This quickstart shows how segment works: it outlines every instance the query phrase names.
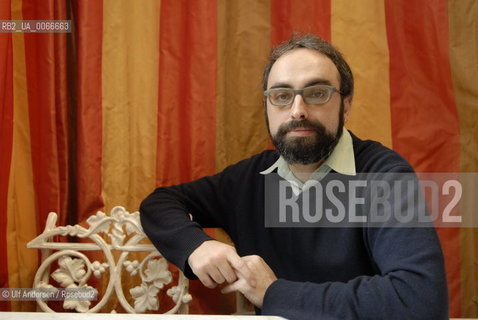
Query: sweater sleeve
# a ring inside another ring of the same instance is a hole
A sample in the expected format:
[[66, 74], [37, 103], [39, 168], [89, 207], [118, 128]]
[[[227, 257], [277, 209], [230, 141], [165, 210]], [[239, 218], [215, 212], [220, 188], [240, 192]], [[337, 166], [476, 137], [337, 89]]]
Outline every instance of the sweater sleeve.
[[213, 176], [205, 177], [192, 182], [174, 186], [158, 188], [141, 203], [140, 210], [140, 217], [143, 230], [155, 246], [168, 260], [177, 266], [190, 278], [196, 278], [190, 269], [187, 260], [189, 256], [199, 245], [208, 240], [213, 240], [202, 229], [202, 227], [225, 227], [221, 207], [222, 199], [218, 193], [221, 188], [221, 173]]
[[296, 282], [280, 279], [274, 282], [268, 289], [265, 296], [263, 307], [263, 314], [279, 315], [291, 319], [438, 319], [447, 319], [448, 309], [446, 281], [442, 255], [434, 229], [385, 228], [371, 231], [372, 237], [374, 259], [380, 270], [379, 275], [369, 276], [360, 276], [345, 283], [339, 282], [328, 282], [319, 284], [307, 282]]
[[[435, 230], [430, 223], [420, 224], [409, 224], [414, 227], [397, 226], [397, 221], [387, 221], [380, 225], [367, 226], [363, 230], [363, 238], [369, 251], [370, 257], [377, 271], [375, 275], [362, 275], [345, 282], [327, 282], [323, 283], [297, 282], [280, 279], [274, 282], [267, 290], [263, 305], [263, 314], [279, 315], [289, 319], [426, 319], [436, 320], [448, 319], [448, 297], [443, 255]], [[400, 211], [408, 210], [407, 199], [400, 198]], [[425, 209], [421, 206], [414, 206], [418, 209]], [[396, 178], [400, 173], [391, 175]], [[421, 212], [415, 212], [416, 216]]]

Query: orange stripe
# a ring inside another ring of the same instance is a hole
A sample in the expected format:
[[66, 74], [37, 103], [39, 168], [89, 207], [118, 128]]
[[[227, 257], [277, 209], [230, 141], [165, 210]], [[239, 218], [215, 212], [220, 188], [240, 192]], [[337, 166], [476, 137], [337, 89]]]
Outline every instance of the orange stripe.
[[77, 107], [77, 172], [78, 182], [77, 186], [78, 212], [78, 221], [84, 221], [92, 214], [103, 209], [101, 161], [102, 157], [102, 80], [101, 76], [102, 64], [102, 35], [103, 1], [85, 0], [77, 2], [76, 13], [77, 25], [76, 23], [77, 41], [77, 57], [78, 64]]
[[[13, 39], [13, 88], [14, 98], [13, 143], [12, 158], [8, 189], [7, 230], [9, 287], [30, 287], [33, 280], [33, 276], [38, 264], [38, 252], [27, 249], [25, 244], [37, 235], [36, 220], [37, 215], [33, 182], [31, 140], [29, 114], [29, 106], [27, 96], [28, 91], [25, 58], [25, 43], [23, 34], [14, 34]], [[34, 311], [35, 302], [30, 302], [11, 301], [12, 311]], [[22, 0], [13, 0], [12, 5], [12, 20], [22, 20]]]
[[[159, 20], [160, 10], [158, 0], [142, 0], [141, 5], [128, 0], [103, 0], [103, 23], [102, 101], [103, 109], [103, 159], [102, 163], [103, 181], [103, 193], [106, 210], [110, 211], [112, 207], [120, 204], [132, 211], [136, 211], [140, 203], [154, 188], [156, 180], [156, 127], [158, 92], [158, 72]], [[135, 23], [123, 23], [130, 20]]]
[[[478, 6], [475, 0], [464, 0], [460, 1], [449, 1], [450, 44], [449, 42], [450, 58], [456, 102], [460, 125], [461, 145], [461, 172], [478, 172], [478, 128], [476, 124], [478, 120], [478, 89], [476, 85], [478, 74], [478, 50], [478, 19]], [[472, 298], [478, 296], [478, 270], [476, 262], [478, 261], [478, 229], [463, 228], [460, 235], [461, 251], [461, 317], [471, 317], [478, 316], [478, 302]]]
[[295, 32], [299, 32], [314, 33], [326, 40], [330, 40], [331, 36], [330, 22], [331, 22], [331, 0], [303, 0], [299, 2], [291, 0], [271, 0], [271, 19], [272, 29], [271, 38], [274, 46], [288, 39]]
[[[264, 66], [270, 49], [270, 1], [242, 0], [218, 0], [218, 7], [218, 86], [216, 120], [216, 170], [219, 171], [231, 164], [264, 150], [268, 145], [263, 109], [260, 103], [262, 95], [259, 86]], [[210, 291], [195, 285], [191, 287], [199, 294], [215, 301], [214, 313], [230, 314], [235, 311], [233, 295], [222, 295], [216, 290], [212, 296]], [[217, 240], [231, 244], [230, 237], [221, 229], [205, 230]]]
[[219, 11], [218, 44], [219, 48], [218, 67], [218, 91], [216, 131], [216, 169], [221, 170], [226, 166], [267, 149], [269, 141], [266, 128], [263, 109], [261, 105], [262, 95], [259, 84], [262, 77], [262, 71], [265, 65], [270, 49], [270, 1], [242, 0], [220, 0], [219, 5]]
[[[448, 21], [446, 0], [436, 0], [433, 6], [419, 1], [400, 2], [388, 0], [385, 3], [390, 52], [390, 64], [392, 135], [394, 148], [409, 160], [418, 172], [459, 172], [459, 130], [452, 88], [448, 51]], [[445, 255], [451, 305], [451, 317], [460, 316], [460, 283], [454, 280], [460, 278], [459, 229], [438, 229]]]
[[457, 109], [460, 122], [461, 144], [461, 171], [466, 172], [478, 172], [478, 126], [476, 125], [478, 118], [478, 105], [477, 101], [478, 93], [478, 87], [476, 84], [478, 76], [478, 8], [477, 2], [473, 0], [464, 0], [462, 1], [453, 1], [449, 2], [450, 42], [449, 46], [451, 67], [453, 72], [453, 80]]
[[362, 139], [371, 139], [380, 142], [388, 147], [392, 147], [390, 111], [389, 64], [389, 56], [385, 24], [385, 11], [383, 2], [374, 0], [364, 0], [360, 1], [333, 1], [332, 6], [332, 41], [344, 55], [351, 67], [355, 77], [355, 92], [352, 105], [351, 117], [346, 126]]
[[157, 185], [165, 185], [188, 181], [214, 172], [215, 166], [215, 130], [217, 43], [216, 23], [217, 19], [217, 1], [208, 1], [200, 2], [192, 0], [186, 1], [166, 0], [161, 2], [160, 32], [159, 101], [158, 112]]
[[[0, 161], [0, 212], [7, 212], [8, 204], [8, 190], [11, 160], [12, 156], [13, 128], [13, 73], [12, 34], [0, 34], [0, 148], [1, 152]], [[0, 214], [0, 223], [2, 230], [0, 237], [1, 258], [0, 265], [0, 287], [5, 288], [9, 287], [8, 278], [7, 247], [7, 214]], [[11, 20], [10, 1], [2, 1], [0, 4], [0, 20]], [[0, 301], [0, 310], [10, 310], [10, 301]]]

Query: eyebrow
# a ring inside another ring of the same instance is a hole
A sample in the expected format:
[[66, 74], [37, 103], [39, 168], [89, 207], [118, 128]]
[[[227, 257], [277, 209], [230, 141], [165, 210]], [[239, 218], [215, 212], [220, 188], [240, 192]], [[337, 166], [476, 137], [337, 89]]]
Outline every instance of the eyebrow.
[[[329, 80], [320, 78], [319, 79], [315, 79], [308, 81], [303, 88], [316, 85], [332, 85], [332, 84]], [[268, 89], [283, 88], [293, 88], [291, 85], [285, 82], [280, 82], [272, 86]]]

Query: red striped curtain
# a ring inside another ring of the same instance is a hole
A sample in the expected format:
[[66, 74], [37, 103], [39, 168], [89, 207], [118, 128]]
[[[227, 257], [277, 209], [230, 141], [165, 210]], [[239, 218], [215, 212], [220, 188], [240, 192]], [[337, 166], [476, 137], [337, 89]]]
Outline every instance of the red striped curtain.
[[[98, 210], [109, 211], [113, 206], [122, 205], [131, 211], [137, 210], [140, 202], [155, 186], [179, 183], [210, 174], [269, 146], [261, 103], [260, 79], [271, 46], [285, 40], [295, 31], [316, 33], [339, 47], [351, 65], [356, 78], [356, 92], [348, 127], [361, 138], [377, 140], [399, 152], [420, 172], [478, 172], [478, 3], [473, 0], [376, 1], [314, 0], [293, 1], [289, 0], [146, 0], [138, 1], [116, 0], [1, 0], [0, 20], [72, 20], [74, 25], [72, 34], [0, 34], [0, 273], [0, 287], [30, 287], [38, 264], [38, 252], [26, 248], [26, 243], [42, 231], [49, 211], [59, 212], [61, 224], [81, 222]], [[478, 231], [473, 229], [438, 229], [445, 253], [452, 317], [478, 317]], [[191, 312], [224, 313], [233, 312], [230, 300], [193, 282], [193, 295], [203, 297], [191, 307]], [[0, 302], [1, 310], [35, 310], [33, 302]], [[225, 235], [212, 231], [220, 239]]]

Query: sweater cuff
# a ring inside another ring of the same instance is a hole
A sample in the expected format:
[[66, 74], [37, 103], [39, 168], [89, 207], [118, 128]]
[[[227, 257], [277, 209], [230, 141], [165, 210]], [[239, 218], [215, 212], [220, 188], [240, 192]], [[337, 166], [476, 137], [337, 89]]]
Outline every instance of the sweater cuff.
[[192, 271], [189, 265], [188, 260], [189, 257], [195, 249], [196, 249], [204, 242], [210, 240], [215, 240], [200, 229], [196, 229], [198, 230], [189, 234], [188, 235], [187, 240], [183, 241], [184, 249], [182, 253], [181, 261], [177, 264], [183, 272], [186, 277], [191, 280], [198, 279], [196, 275]]
[[296, 293], [299, 291], [294, 288], [301, 283], [299, 283], [282, 279], [278, 279], [270, 285], [266, 291], [264, 298], [262, 312], [263, 315], [272, 315], [283, 316], [290, 315], [291, 311], [291, 306], [297, 307], [298, 299]]

